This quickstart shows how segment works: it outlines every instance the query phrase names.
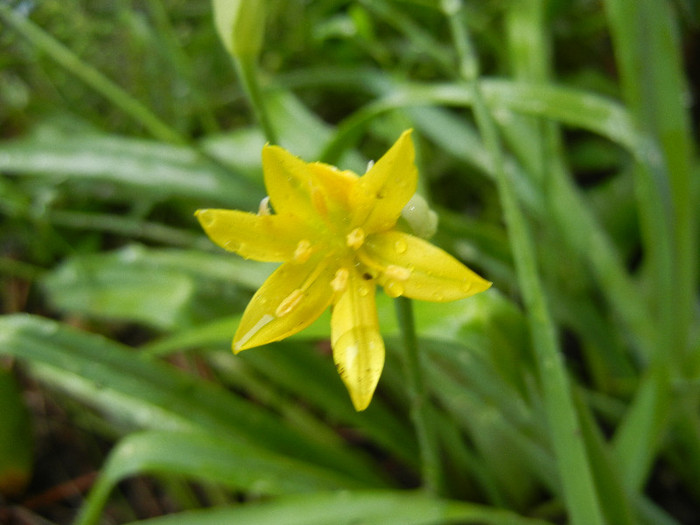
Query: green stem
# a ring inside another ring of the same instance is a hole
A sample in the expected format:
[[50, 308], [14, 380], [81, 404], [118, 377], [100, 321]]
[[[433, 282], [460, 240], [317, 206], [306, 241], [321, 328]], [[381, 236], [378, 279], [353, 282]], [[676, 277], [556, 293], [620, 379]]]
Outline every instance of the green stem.
[[278, 143], [278, 138], [274, 128], [271, 123], [266, 107], [260, 86], [257, 67], [254, 56], [249, 55], [241, 55], [234, 57], [237, 71], [243, 87], [256, 119], [261, 127], [266, 138], [270, 143], [274, 144]]
[[424, 368], [418, 348], [412, 304], [410, 298], [398, 297], [395, 301], [396, 312], [404, 344], [404, 359], [408, 392], [410, 400], [410, 412], [417, 436], [420, 451], [423, 485], [425, 490], [429, 493], [437, 495], [443, 492], [442, 473], [437, 435], [433, 432], [434, 426], [430, 424], [429, 405], [423, 372]]
[[24, 262], [13, 259], [9, 257], [0, 257], [0, 276], [11, 276], [30, 281], [40, 279], [45, 272], [43, 268]]
[[530, 230], [520, 207], [513, 182], [504, 167], [502, 147], [498, 132], [481, 93], [478, 77], [478, 61], [472, 47], [466, 27], [461, 16], [461, 4], [457, 2], [443, 2], [456, 48], [460, 57], [460, 74], [473, 88], [475, 118], [495, 168], [499, 194], [504, 212], [517, 273], [527, 312], [531, 335], [544, 396], [545, 409], [558, 470], [562, 483], [562, 491], [573, 525], [602, 525], [604, 522], [587, 454], [580, 430], [569, 380], [558, 345], [554, 326], [539, 277], [533, 241]]

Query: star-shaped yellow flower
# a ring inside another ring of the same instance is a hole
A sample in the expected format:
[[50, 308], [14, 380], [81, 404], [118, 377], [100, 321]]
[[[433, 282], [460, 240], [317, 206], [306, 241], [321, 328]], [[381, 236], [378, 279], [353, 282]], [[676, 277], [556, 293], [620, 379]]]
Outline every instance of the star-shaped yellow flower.
[[265, 145], [262, 154], [264, 177], [274, 215], [264, 200], [257, 214], [234, 210], [205, 209], [196, 211], [196, 215], [207, 234], [215, 243], [246, 258], [283, 263], [265, 282], [247, 306], [233, 341], [233, 351], [237, 352], [286, 338], [309, 326], [327, 307], [332, 306], [331, 335], [334, 361], [357, 411], [363, 410], [369, 405], [383, 368], [385, 349], [379, 330], [375, 298], [377, 283], [392, 297], [402, 296], [429, 301], [449, 301], [464, 298], [487, 289], [490, 284], [444, 251], [421, 239], [398, 230], [396, 225], [403, 208], [416, 191], [417, 178], [410, 130], [403, 133], [387, 153], [362, 176], [321, 163], [306, 163], [278, 146]]

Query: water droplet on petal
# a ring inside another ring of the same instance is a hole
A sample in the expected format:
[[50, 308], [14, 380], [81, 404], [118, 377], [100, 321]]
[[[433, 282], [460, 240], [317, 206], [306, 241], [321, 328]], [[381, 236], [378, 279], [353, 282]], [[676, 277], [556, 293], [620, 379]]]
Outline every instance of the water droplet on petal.
[[400, 239], [396, 241], [395, 240], [394, 247], [395, 251], [399, 254], [404, 254], [407, 250], [407, 244], [404, 240]]
[[235, 252], [239, 251], [242, 247], [243, 245], [237, 241], [229, 240], [224, 243], [224, 248], [227, 250]]
[[384, 284], [384, 290], [390, 297], [395, 298], [400, 296], [404, 293], [404, 289], [403, 285], [396, 281], [390, 280]]
[[366, 285], [363, 284], [358, 287], [358, 291], [359, 295], [363, 297], [367, 297], [369, 295], [370, 291], [370, 287]]
[[200, 211], [197, 215], [200, 220], [204, 225], [208, 227], [212, 226], [215, 222], [215, 218], [214, 214], [213, 214], [207, 210], [202, 210], [204, 211]]

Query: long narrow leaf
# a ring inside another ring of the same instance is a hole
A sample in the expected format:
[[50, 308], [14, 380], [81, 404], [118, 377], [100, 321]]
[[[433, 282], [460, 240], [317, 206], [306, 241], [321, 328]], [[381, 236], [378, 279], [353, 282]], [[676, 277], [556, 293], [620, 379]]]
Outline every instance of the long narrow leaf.
[[353, 525], [433, 525], [448, 523], [491, 525], [552, 525], [545, 521], [520, 517], [513, 513], [473, 504], [453, 501], [432, 499], [415, 492], [351, 492], [346, 491], [335, 493], [322, 493], [300, 497], [279, 498], [271, 502], [255, 505], [244, 505], [236, 507], [226, 507], [202, 511], [197, 511], [132, 523], [131, 525], [217, 525], [224, 523], [239, 523], [249, 525]]
[[219, 483], [231, 489], [242, 490], [252, 494], [278, 495], [309, 492], [323, 490], [360, 488], [358, 481], [300, 461], [278, 455], [254, 445], [221, 440], [214, 435], [197, 432], [168, 432], [157, 430], [131, 434], [118, 443], [112, 451], [77, 520], [75, 525], [87, 525], [95, 523], [110, 493], [119, 481], [137, 474], [174, 474]]
[[59, 133], [51, 134], [0, 144], [0, 170], [21, 175], [34, 175], [64, 179], [68, 178], [95, 181], [105, 181], [144, 191], [156, 198], [179, 197], [196, 197], [236, 207], [254, 209], [264, 193], [240, 176], [234, 176], [225, 170], [214, 168], [212, 164], [201, 160], [193, 150], [184, 147], [168, 145], [147, 140], [106, 135], [87, 135], [69, 136]]
[[84, 402], [112, 416], [142, 427], [158, 429], [201, 429], [237, 442], [254, 443], [275, 452], [333, 468], [369, 483], [383, 485], [383, 480], [372, 469], [361, 454], [337, 447], [320, 447], [286, 425], [273, 414], [256, 405], [229, 393], [214, 385], [187, 375], [157, 361], [140, 359], [134, 352], [102, 337], [83, 333], [49, 320], [27, 315], [14, 315], [0, 318], [0, 355], [10, 355], [24, 360], [38, 376], [76, 396]]

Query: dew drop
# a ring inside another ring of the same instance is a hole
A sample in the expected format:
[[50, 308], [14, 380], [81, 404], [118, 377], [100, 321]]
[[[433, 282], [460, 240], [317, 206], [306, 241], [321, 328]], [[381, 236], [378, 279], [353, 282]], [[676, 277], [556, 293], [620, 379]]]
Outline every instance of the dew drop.
[[235, 252], [240, 250], [243, 246], [242, 244], [235, 241], [229, 240], [224, 243], [224, 247], [226, 250], [233, 251]]
[[445, 300], [445, 298], [443, 294], [439, 292], [433, 292], [431, 295], [431, 296], [434, 301], [441, 302]]
[[407, 244], [404, 240], [400, 239], [394, 242], [394, 248], [397, 254], [402, 254], [406, 253], [407, 249]]
[[205, 210], [197, 214], [201, 221], [205, 226], [210, 227], [216, 222], [215, 219], [214, 214], [211, 213]]
[[370, 292], [370, 288], [369, 287], [364, 285], [360, 285], [358, 288], [358, 292], [360, 296], [365, 297], [367, 297], [368, 296]]
[[384, 290], [390, 297], [395, 298], [400, 296], [404, 293], [404, 289], [403, 285], [396, 281], [390, 280], [384, 284]]

